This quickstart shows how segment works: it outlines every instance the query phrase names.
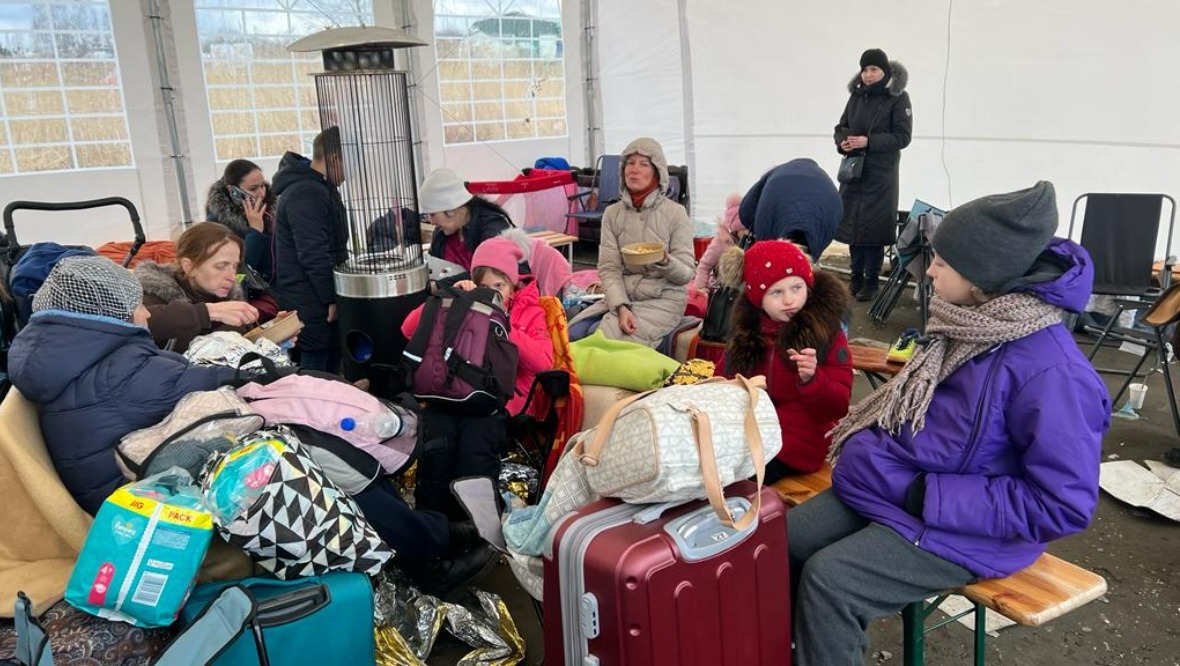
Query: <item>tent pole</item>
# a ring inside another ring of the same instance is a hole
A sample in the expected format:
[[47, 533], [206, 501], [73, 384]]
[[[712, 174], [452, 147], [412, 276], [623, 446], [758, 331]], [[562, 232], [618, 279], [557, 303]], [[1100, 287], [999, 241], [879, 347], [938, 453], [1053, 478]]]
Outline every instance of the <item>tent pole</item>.
[[152, 23], [152, 31], [155, 44], [160, 80], [160, 88], [170, 139], [174, 164], [179, 190], [183, 221], [185, 227], [193, 222], [191, 211], [185, 170], [177, 126], [173, 97], [174, 90], [170, 84], [165, 48], [159, 0], [149, 0], [149, 18]]
[[[423, 143], [419, 129], [425, 121], [422, 115], [419, 103], [418, 82], [418, 73], [421, 69], [421, 61], [415, 49], [398, 50], [398, 56], [404, 55], [407, 60], [409, 105], [413, 115], [413, 120], [410, 124], [411, 142], [414, 167], [416, 174], [425, 174], [423, 151]], [[401, 27], [407, 34], [416, 35], [416, 20], [411, 7], [410, 0], [402, 0], [400, 21]], [[414, 182], [415, 192], [418, 184]]]
[[584, 98], [588, 164], [592, 165], [596, 164], [598, 153], [596, 143], [596, 134], [598, 130], [596, 113], [597, 77], [597, 64], [595, 59], [596, 49], [596, 35], [597, 27], [595, 19], [594, 3], [598, 0], [582, 0], [583, 46], [584, 88], [583, 92]]

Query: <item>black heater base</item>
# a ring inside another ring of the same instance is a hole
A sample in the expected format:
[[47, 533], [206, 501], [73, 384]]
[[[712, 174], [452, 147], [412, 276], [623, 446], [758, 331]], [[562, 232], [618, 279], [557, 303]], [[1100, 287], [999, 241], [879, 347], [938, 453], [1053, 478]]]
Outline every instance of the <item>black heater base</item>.
[[417, 293], [383, 298], [363, 298], [337, 297], [337, 314], [341, 340], [344, 377], [350, 381], [366, 378], [370, 380], [372, 393], [388, 399], [407, 388], [399, 370], [402, 353], [407, 342], [400, 329], [402, 322], [413, 309], [425, 302], [428, 293], [422, 291]]

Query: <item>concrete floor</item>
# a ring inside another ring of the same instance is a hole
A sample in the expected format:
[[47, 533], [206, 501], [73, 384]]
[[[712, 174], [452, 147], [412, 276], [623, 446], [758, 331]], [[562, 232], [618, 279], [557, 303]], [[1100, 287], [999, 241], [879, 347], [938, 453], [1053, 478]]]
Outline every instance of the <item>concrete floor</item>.
[[[1011, 627], [988, 639], [987, 663], [1005, 666], [1087, 664], [1106, 666], [1137, 664], [1180, 664], [1180, 625], [1175, 621], [1180, 609], [1180, 588], [1176, 584], [1179, 559], [1176, 554], [1180, 539], [1180, 525], [1146, 511], [1127, 506], [1103, 494], [1089, 530], [1051, 545], [1050, 552], [1106, 577], [1110, 589], [1103, 598], [1039, 628]], [[1156, 373], [1147, 382], [1150, 388], [1139, 422], [1115, 419], [1103, 443], [1103, 459], [1159, 459], [1163, 452], [1180, 443], [1172, 424], [1162, 374]], [[527, 664], [541, 664], [543, 655], [541, 626], [526, 595], [516, 584], [507, 566], [500, 566], [481, 586], [504, 597], [528, 645]], [[850, 337], [891, 342], [903, 328], [919, 324], [915, 302], [906, 294], [883, 327], [869, 322], [866, 304], [855, 304]], [[927, 664], [970, 664], [971, 630], [956, 624], [928, 636]], [[901, 663], [902, 638], [900, 617], [881, 620], [870, 629], [871, 646], [866, 663]], [[429, 663], [433, 665], [454, 664], [468, 650], [450, 637], [441, 638]], [[1098, 355], [1098, 367], [1130, 368], [1136, 358], [1123, 352], [1105, 350]], [[854, 385], [854, 402], [869, 393], [868, 382], [859, 376]], [[1104, 375], [1113, 396], [1124, 377]], [[580, 248], [577, 259], [593, 263], [593, 252]]]

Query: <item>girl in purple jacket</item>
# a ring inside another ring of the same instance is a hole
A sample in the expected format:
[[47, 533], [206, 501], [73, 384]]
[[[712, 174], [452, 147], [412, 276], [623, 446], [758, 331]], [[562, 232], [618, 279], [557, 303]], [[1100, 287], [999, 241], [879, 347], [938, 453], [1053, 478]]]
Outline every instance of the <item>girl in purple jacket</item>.
[[1091, 291], [1093, 272], [1088, 253], [1071, 241], [1053, 237], [1058, 223], [1053, 185], [1043, 181], [1029, 189], [981, 198], [948, 213], [931, 240], [937, 254], [928, 272], [935, 290], [926, 342], [898, 375], [857, 405], [833, 432], [833, 488], [791, 511], [788, 539], [795, 606], [795, 664], [860, 664], [869, 644], [865, 631], [874, 618], [895, 613], [909, 603], [978, 579], [1007, 576], [1033, 563], [1048, 542], [1085, 529], [1096, 507], [1101, 440], [1110, 423], [1110, 399], [1105, 386], [1061, 321], [1065, 311], [1082, 311]]

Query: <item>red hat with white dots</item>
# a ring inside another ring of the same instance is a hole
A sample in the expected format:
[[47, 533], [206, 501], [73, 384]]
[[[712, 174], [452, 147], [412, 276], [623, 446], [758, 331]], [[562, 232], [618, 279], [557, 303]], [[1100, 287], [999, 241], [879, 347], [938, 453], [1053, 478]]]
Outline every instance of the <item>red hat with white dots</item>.
[[743, 274], [747, 298], [755, 307], [760, 307], [766, 292], [773, 284], [787, 277], [796, 276], [803, 279], [809, 289], [814, 286], [814, 272], [809, 258], [793, 243], [780, 240], [758, 241], [745, 252]]

